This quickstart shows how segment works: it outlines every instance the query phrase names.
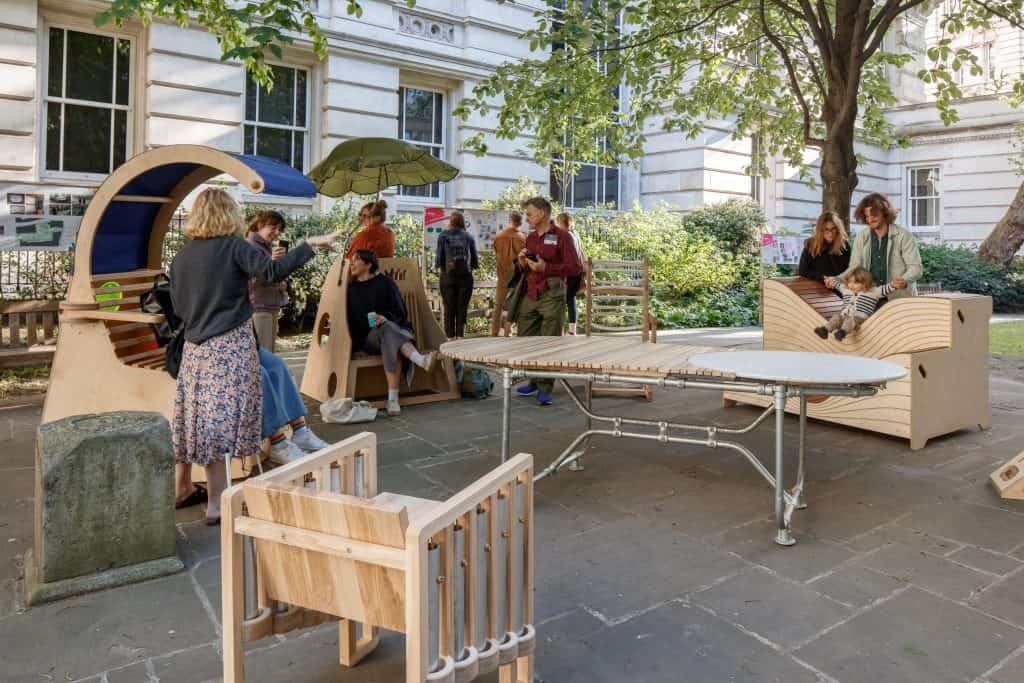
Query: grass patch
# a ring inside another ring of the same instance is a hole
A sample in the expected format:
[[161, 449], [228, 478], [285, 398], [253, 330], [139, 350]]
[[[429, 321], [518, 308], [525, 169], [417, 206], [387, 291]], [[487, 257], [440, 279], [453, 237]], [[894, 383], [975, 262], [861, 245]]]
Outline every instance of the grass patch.
[[990, 352], [996, 354], [1024, 356], [1024, 322], [993, 323], [990, 327]]
[[46, 393], [50, 371], [50, 366], [29, 366], [20, 368], [13, 368], [0, 370], [0, 400], [8, 399], [13, 397], [33, 394]]

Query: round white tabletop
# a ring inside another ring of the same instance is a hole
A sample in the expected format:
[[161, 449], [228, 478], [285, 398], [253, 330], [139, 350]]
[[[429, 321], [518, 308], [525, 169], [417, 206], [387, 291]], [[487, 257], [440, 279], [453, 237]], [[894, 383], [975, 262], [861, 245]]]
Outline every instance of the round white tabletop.
[[783, 384], [832, 385], [854, 385], [877, 384], [903, 378], [906, 374], [906, 369], [896, 364], [881, 360], [837, 354], [785, 351], [750, 351], [738, 350], [697, 354], [689, 358], [689, 363], [694, 366], [710, 370], [735, 374], [738, 379], [746, 379], [777, 382]]

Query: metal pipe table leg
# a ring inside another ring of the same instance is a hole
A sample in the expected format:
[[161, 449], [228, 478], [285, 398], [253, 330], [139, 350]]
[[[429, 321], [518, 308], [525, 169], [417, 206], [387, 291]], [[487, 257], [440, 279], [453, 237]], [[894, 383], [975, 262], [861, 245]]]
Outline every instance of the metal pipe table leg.
[[775, 497], [775, 512], [777, 531], [775, 542], [780, 545], [790, 546], [796, 543], [791, 535], [786, 510], [786, 500], [784, 484], [784, 430], [787, 389], [785, 385], [776, 385], [774, 389], [775, 431], [775, 479], [774, 483]]
[[511, 409], [512, 390], [513, 382], [512, 368], [502, 368], [502, 375], [503, 406], [502, 415], [501, 456], [501, 462], [505, 463], [510, 456]]
[[[587, 431], [592, 430], [592, 419], [589, 412], [592, 408], [593, 382], [589, 379], [585, 381], [585, 403], [587, 410], [586, 419], [585, 417]], [[575, 459], [570, 462], [568, 469], [571, 471], [584, 471], [583, 459], [583, 455], [589, 447], [589, 436], [580, 445], [578, 452], [579, 456], [574, 453]]]
[[800, 394], [799, 434], [798, 449], [798, 467], [796, 483], [792, 492], [795, 500], [795, 505], [796, 509], [807, 509], [807, 504], [804, 496], [805, 480], [805, 462], [806, 440], [807, 412], [807, 406], [808, 400], [805, 391], [801, 389]]

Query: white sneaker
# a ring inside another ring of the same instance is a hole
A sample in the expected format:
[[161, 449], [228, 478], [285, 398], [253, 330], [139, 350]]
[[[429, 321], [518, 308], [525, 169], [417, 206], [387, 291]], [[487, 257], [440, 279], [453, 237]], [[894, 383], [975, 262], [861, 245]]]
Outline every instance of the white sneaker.
[[282, 465], [303, 457], [307, 454], [304, 451], [290, 440], [286, 438], [285, 440], [275, 445], [271, 445], [269, 458], [274, 464]]
[[437, 352], [432, 351], [422, 356], [423, 362], [421, 366], [425, 371], [429, 373], [433, 371], [437, 360]]
[[386, 411], [387, 415], [392, 416], [397, 416], [401, 414], [401, 409], [398, 400], [387, 400]]
[[290, 441], [297, 446], [305, 451], [311, 452], [320, 450], [330, 445], [317, 436], [308, 426], [305, 426], [293, 431]]

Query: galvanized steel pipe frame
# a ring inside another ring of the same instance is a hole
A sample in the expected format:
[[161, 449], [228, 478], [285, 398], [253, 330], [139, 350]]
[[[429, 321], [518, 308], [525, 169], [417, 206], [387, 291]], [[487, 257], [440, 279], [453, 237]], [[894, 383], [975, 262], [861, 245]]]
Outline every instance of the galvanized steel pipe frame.
[[[807, 396], [837, 396], [860, 397], [875, 395], [880, 387], [876, 385], [790, 385], [774, 382], [761, 383], [716, 381], [699, 378], [652, 378], [599, 373], [547, 371], [526, 371], [503, 367], [501, 371], [503, 395], [501, 459], [504, 463], [510, 455], [511, 439], [511, 389], [515, 382], [525, 378], [558, 380], [586, 419], [587, 427], [549, 466], [535, 476], [534, 481], [539, 481], [578, 461], [587, 452], [583, 442], [589, 443], [589, 437], [596, 435], [654, 440], [664, 443], [675, 443], [729, 448], [742, 454], [775, 491], [776, 544], [789, 547], [796, 542], [791, 533], [791, 523], [794, 510], [807, 508], [804, 498]], [[745, 428], [731, 428], [635, 418], [600, 415], [592, 411], [590, 397], [593, 383], [611, 384], [624, 382], [668, 388], [696, 388], [733, 391], [771, 396], [773, 402]], [[770, 472], [748, 448], [739, 443], [718, 440], [718, 434], [740, 435], [751, 432], [773, 414], [775, 415], [775, 473]], [[799, 398], [799, 425], [797, 478], [792, 490], [786, 491], [784, 484], [784, 424], [786, 400], [790, 397]], [[706, 432], [706, 439], [669, 435], [669, 430]], [[657, 427], [658, 434], [624, 431], [622, 425]], [[570, 379], [584, 382], [587, 401], [583, 401], [569, 384]], [[593, 429], [593, 421], [612, 423], [613, 429]], [[467, 363], [472, 366], [488, 368], [487, 364]]]

